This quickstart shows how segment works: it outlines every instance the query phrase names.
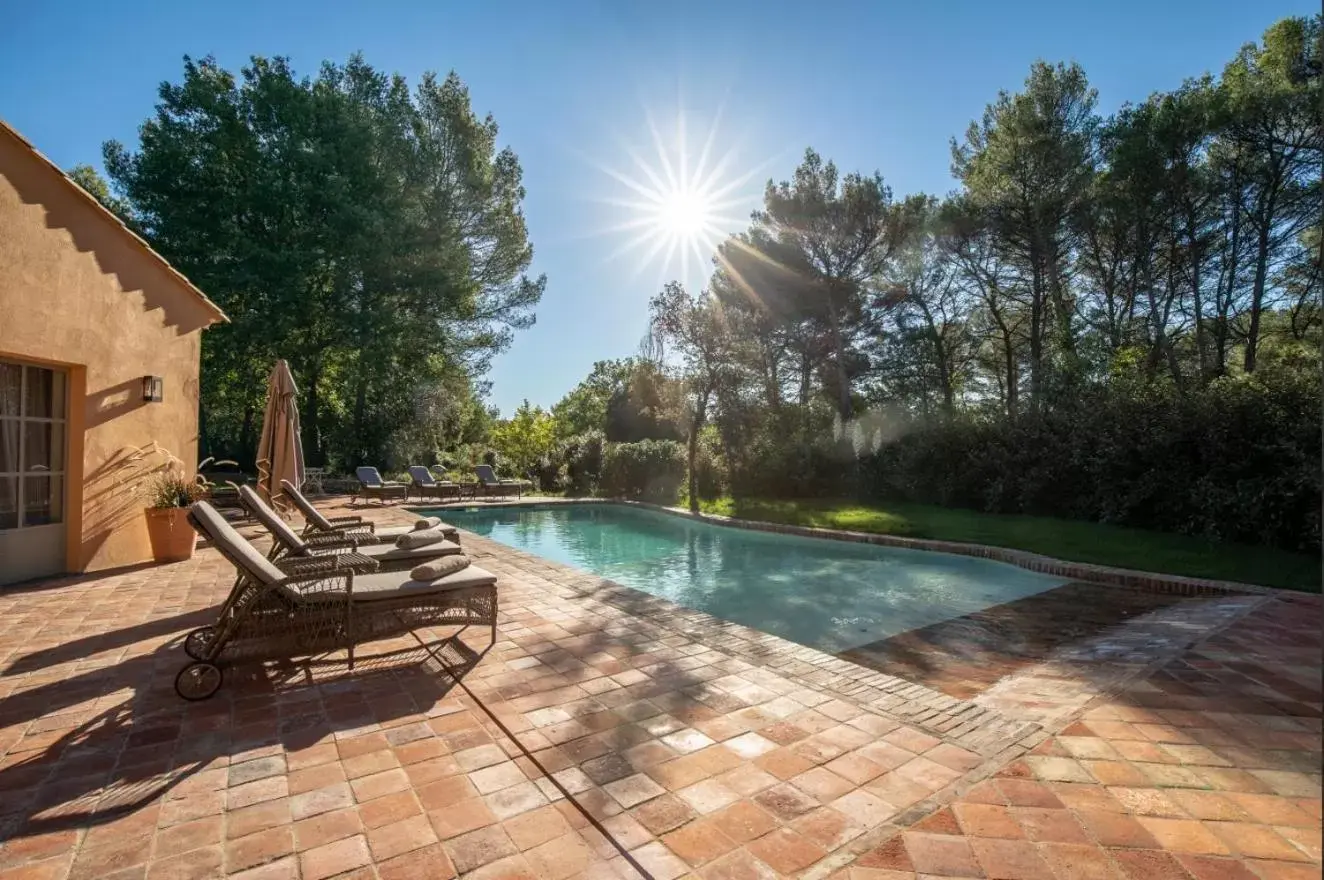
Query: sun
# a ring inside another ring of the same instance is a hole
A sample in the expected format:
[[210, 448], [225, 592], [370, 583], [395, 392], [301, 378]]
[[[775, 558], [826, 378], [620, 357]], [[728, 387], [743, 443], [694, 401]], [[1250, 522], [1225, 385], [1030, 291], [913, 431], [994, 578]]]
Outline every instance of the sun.
[[710, 207], [711, 198], [707, 193], [693, 189], [677, 189], [665, 193], [657, 207], [657, 218], [661, 231], [686, 241], [703, 235], [714, 223], [713, 213]]
[[751, 181], [769, 165], [765, 162], [744, 166], [736, 144], [725, 143], [719, 151], [718, 143], [723, 141], [716, 119], [708, 126], [700, 143], [691, 143], [683, 110], [674, 117], [674, 127], [664, 135], [652, 113], [645, 113], [652, 150], [640, 150], [624, 139], [618, 139], [628, 165], [625, 171], [606, 163], [592, 162], [608, 176], [613, 194], [597, 199], [617, 209], [620, 221], [605, 229], [606, 234], [623, 237], [623, 242], [606, 256], [609, 261], [628, 260], [632, 275], [656, 265], [660, 278], [702, 287], [712, 270], [712, 260], [721, 242], [745, 224], [749, 210], [757, 200], [757, 192], [749, 192]]

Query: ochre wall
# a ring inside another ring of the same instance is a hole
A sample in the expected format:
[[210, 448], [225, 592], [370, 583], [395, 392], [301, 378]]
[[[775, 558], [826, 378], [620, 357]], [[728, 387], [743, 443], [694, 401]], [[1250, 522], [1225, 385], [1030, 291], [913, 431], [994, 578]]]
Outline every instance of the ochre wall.
[[[190, 471], [196, 464], [201, 329], [216, 320], [216, 313], [141, 245], [85, 199], [60, 174], [0, 127], [0, 356], [68, 367], [71, 380], [66, 522], [69, 537], [66, 562], [69, 571], [95, 570], [150, 560], [141, 488], [149, 460], [129, 458], [132, 451], [154, 441], [181, 459]], [[140, 380], [145, 374], [164, 377], [162, 403], [143, 403]]]

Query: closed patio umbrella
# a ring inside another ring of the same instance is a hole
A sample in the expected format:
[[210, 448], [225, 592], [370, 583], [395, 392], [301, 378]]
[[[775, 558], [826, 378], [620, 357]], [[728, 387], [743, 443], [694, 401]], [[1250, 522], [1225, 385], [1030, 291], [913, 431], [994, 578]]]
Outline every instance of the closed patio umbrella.
[[283, 504], [283, 499], [278, 501], [273, 497], [280, 494], [279, 487], [282, 478], [298, 488], [304, 481], [304, 465], [296, 397], [297, 390], [287, 363], [279, 359], [272, 372], [268, 384], [268, 399], [264, 414], [257, 459], [259, 492], [268, 502]]

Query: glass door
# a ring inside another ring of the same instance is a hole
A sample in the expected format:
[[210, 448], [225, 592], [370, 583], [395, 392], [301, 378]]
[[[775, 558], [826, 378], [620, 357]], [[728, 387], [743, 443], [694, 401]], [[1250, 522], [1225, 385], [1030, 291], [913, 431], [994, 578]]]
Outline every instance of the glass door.
[[0, 583], [57, 572], [63, 569], [68, 378], [64, 371], [9, 361], [0, 361]]

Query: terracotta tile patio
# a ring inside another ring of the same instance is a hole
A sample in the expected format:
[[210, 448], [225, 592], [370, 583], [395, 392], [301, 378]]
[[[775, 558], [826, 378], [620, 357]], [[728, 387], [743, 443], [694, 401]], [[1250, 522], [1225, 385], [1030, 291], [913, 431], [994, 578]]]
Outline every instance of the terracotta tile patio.
[[1085, 878], [1316, 878], [1320, 876], [1321, 662], [1319, 597], [1283, 595], [1263, 604], [1229, 628], [1112, 697], [1098, 701], [1060, 732], [965, 792], [953, 802], [857, 860], [845, 876], [858, 880], [925, 873], [990, 878], [1080, 877]]
[[968, 699], [982, 693], [1007, 676], [1045, 659], [1056, 649], [1080, 641], [1141, 615], [1181, 604], [1200, 604], [1204, 598], [1116, 587], [1101, 591], [1095, 583], [1073, 582], [1057, 588], [910, 631], [848, 651], [844, 656], [854, 661], [934, 688], [955, 697]]
[[[1101, 700], [1082, 685], [1071, 699], [1095, 700], [1051, 738], [1033, 723], [767, 637], [739, 631], [465, 533], [467, 551], [500, 576], [501, 618], [495, 646], [481, 633], [439, 631], [368, 646], [351, 673], [337, 656], [228, 671], [224, 689], [209, 702], [186, 704], [173, 693], [172, 678], [186, 660], [178, 643], [227, 593], [233, 574], [214, 551], [203, 549], [188, 563], [26, 585], [0, 593], [0, 880], [51, 878], [600, 877], [946, 876], [993, 877], [1319, 877], [1320, 602], [1312, 596], [1219, 605], [1221, 632], [1158, 669], [1133, 675]], [[387, 507], [373, 516], [403, 521], [407, 514]]]

